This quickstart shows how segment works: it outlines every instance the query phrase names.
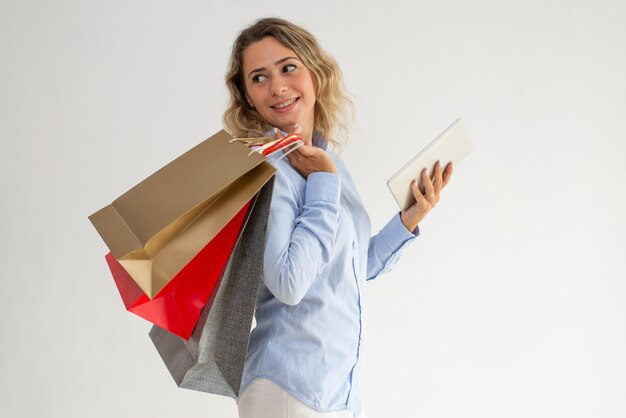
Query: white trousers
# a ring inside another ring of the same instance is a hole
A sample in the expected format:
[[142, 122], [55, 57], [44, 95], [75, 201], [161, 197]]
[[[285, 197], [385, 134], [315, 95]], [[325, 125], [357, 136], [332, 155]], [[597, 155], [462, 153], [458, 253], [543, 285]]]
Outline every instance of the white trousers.
[[[239, 399], [238, 404], [239, 418], [356, 418], [351, 411], [340, 411], [324, 413], [313, 410], [291, 396], [271, 381], [264, 379], [256, 379], [250, 385]], [[363, 411], [357, 418], [367, 418]]]

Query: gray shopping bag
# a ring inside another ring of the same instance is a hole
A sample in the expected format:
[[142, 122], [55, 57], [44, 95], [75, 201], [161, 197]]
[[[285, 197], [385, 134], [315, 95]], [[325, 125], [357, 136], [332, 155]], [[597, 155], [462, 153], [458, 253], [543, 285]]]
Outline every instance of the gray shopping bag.
[[261, 190], [258, 194], [239, 240], [224, 271], [217, 291], [203, 310], [197, 325], [188, 341], [154, 325], [149, 335], [172, 376], [179, 387], [238, 398], [257, 294], [261, 277], [267, 225], [272, 194], [273, 178]]

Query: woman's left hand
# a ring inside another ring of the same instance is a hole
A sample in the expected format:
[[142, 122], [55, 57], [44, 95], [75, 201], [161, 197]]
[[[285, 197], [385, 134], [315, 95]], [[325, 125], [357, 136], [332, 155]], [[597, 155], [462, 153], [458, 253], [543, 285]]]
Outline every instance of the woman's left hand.
[[433, 183], [424, 168], [421, 173], [425, 191], [424, 194], [420, 191], [415, 180], [411, 184], [411, 189], [416, 201], [413, 205], [401, 212], [401, 219], [403, 224], [409, 231], [413, 232], [421, 221], [438, 202], [440, 197], [440, 192], [448, 183], [452, 175], [453, 167], [451, 162], [442, 173], [441, 163], [437, 162], [435, 166], [434, 179]]

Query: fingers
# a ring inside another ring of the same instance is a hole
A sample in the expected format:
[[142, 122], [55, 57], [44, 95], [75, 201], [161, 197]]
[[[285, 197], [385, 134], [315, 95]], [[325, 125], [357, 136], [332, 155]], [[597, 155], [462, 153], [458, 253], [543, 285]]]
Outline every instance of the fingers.
[[274, 128], [274, 138], [279, 139], [285, 138], [281, 131], [277, 128]]
[[419, 207], [423, 207], [427, 202], [425, 197], [419, 188], [418, 184], [416, 180], [411, 181], [411, 189], [417, 204]]
[[422, 172], [422, 178], [424, 186], [426, 199], [432, 204], [436, 203], [436, 198], [435, 189], [433, 183], [428, 175], [427, 169], [423, 169]]
[[299, 147], [295, 152], [298, 152], [301, 156], [309, 158], [313, 156], [317, 153], [317, 149], [314, 147], [305, 143], [305, 144]]
[[[303, 130], [303, 128], [300, 124], [296, 123], [290, 132], [290, 134], [299, 133], [297, 134], [302, 134]], [[303, 141], [305, 145], [311, 146], [312, 144], [312, 140], [313, 139], [309, 138], [302, 137], [302, 141]]]
[[[291, 130], [289, 131], [288, 135], [294, 134], [296, 133], [301, 134], [303, 130], [302, 126], [299, 124], [295, 124]], [[274, 137], [278, 139], [282, 139], [287, 135], [283, 135], [281, 129], [275, 127], [274, 130]]]
[[296, 163], [300, 163], [305, 160], [306, 156], [306, 155], [303, 154], [302, 149], [306, 147], [306, 145], [302, 145], [296, 149], [292, 152], [287, 155], [287, 157], [294, 167]]
[[318, 159], [319, 161], [320, 155], [324, 152], [319, 149], [312, 146], [306, 145], [302, 145], [295, 150], [286, 156], [292, 165], [292, 166], [300, 168], [311, 168], [315, 166]]
[[451, 177], [453, 172], [453, 164], [451, 161], [446, 167], [446, 168], [443, 174], [443, 181], [442, 188], [446, 186], [450, 180]]
[[407, 229], [412, 230], [413, 225], [417, 225], [438, 202], [441, 190], [447, 185], [452, 175], [453, 168], [452, 163], [447, 164], [445, 170], [442, 170], [440, 162], [437, 162], [434, 169], [433, 180], [429, 177], [427, 169], [423, 169], [421, 173], [421, 179], [423, 183], [423, 193], [420, 189], [416, 180], [412, 181], [410, 187], [416, 201], [410, 208], [402, 212], [402, 220]]
[[450, 179], [453, 172], [452, 163], [449, 163], [446, 167], [445, 171], [442, 170], [441, 163], [437, 162], [434, 168], [433, 178], [431, 179], [426, 169], [422, 170], [421, 175], [424, 188], [424, 192], [421, 192], [416, 185], [411, 185], [414, 195], [417, 189], [418, 195], [415, 196], [418, 202], [420, 197], [424, 198], [432, 206], [439, 202], [441, 190], [446, 186]]
[[441, 189], [442, 189], [442, 182], [443, 184], [442, 175], [442, 171], [440, 162], [438, 161], [435, 166], [434, 181], [434, 193], [436, 201], [434, 202], [438, 202]]
[[[303, 128], [300, 124], [296, 123], [290, 130], [288, 134], [284, 135], [281, 130], [282, 129], [276, 128], [274, 128], [274, 138], [279, 139], [281, 139], [289, 135], [294, 134], [302, 134], [303, 130]], [[312, 146], [312, 139], [310, 138], [306, 138], [302, 137], [302, 142], [303, 140], [304, 145]]]

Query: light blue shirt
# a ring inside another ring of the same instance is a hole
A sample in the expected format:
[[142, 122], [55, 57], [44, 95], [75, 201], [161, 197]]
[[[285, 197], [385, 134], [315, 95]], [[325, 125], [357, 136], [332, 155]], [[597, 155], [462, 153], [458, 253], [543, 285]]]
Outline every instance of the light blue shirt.
[[[327, 149], [337, 168], [337, 174], [322, 172], [311, 173], [306, 180], [284, 158], [274, 164], [277, 169], [269, 219], [263, 270], [263, 281], [258, 295], [255, 315], [257, 324], [252, 332], [242, 381], [241, 394], [255, 378], [268, 379], [309, 407], [322, 412], [349, 410], [358, 415], [361, 411], [360, 377], [363, 337], [364, 283], [391, 269], [399, 257], [400, 250], [415, 238], [419, 232], [410, 233], [396, 214], [377, 235], [370, 238], [370, 222], [354, 183], [341, 159]], [[325, 139], [314, 134], [313, 145], [326, 149]]]

